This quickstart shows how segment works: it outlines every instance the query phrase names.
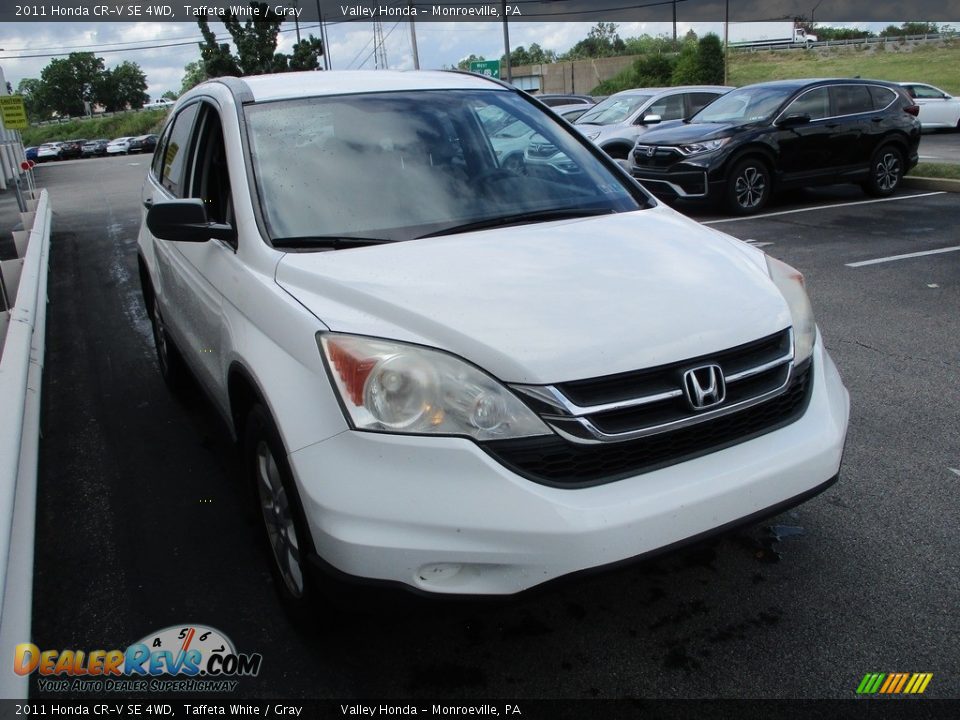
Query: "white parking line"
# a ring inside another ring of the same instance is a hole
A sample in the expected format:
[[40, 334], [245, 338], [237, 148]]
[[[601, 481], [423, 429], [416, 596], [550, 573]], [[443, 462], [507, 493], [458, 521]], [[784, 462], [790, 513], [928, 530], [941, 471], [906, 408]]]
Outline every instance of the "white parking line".
[[960, 469], [952, 468], [948, 468], [950, 471], [959, 476], [960, 476]]
[[918, 198], [946, 194], [944, 190], [911, 195], [832, 204], [761, 214], [742, 217], [728, 218], [702, 222], [701, 224], [708, 225], [758, 219], [812, 211], [853, 206]]
[[846, 264], [847, 267], [855, 268], [888, 262], [899, 260], [950, 252], [960, 251], [960, 246], [949, 247], [931, 250], [898, 255]]

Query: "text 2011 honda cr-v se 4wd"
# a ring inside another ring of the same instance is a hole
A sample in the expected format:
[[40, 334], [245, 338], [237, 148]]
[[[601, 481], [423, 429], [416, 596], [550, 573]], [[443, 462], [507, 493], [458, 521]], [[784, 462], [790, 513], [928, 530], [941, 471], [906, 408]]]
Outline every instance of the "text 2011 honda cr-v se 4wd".
[[[246, 479], [255, 488], [281, 594], [292, 604], [308, 604], [323, 578], [355, 576], [443, 594], [511, 594], [568, 574], [633, 558], [773, 513], [824, 490], [838, 475], [848, 418], [848, 395], [820, 337], [799, 272], [740, 241], [694, 223], [651, 198], [614, 161], [522, 93], [489, 79], [458, 73], [326, 72], [218, 79], [198, 86], [180, 98], [161, 137], [142, 195], [145, 221], [138, 240], [141, 277], [163, 374], [174, 385], [188, 368], [211, 396], [241, 442]], [[525, 174], [522, 167], [500, 168], [491, 135], [512, 121], [524, 123], [566, 155], [565, 172]]]

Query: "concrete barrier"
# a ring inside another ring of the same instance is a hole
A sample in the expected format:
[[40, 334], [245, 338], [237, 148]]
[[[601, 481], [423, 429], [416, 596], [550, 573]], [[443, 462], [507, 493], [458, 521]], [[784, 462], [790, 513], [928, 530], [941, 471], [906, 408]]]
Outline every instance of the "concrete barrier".
[[16, 645], [30, 640], [35, 531], [37, 466], [38, 457], [41, 383], [44, 354], [50, 236], [52, 214], [47, 190], [41, 190], [30, 227], [20, 273], [15, 291], [6, 290], [16, 298], [9, 312], [8, 325], [0, 356], [0, 406], [3, 410], [3, 431], [0, 435], [0, 603], [0, 660], [7, 668], [0, 671], [0, 698], [27, 698], [29, 686], [28, 676], [19, 676], [10, 671]]

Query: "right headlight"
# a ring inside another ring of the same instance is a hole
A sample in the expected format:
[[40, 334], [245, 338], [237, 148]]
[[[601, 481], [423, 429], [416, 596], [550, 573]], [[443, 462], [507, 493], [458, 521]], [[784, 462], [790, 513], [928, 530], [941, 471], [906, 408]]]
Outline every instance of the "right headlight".
[[796, 269], [768, 255], [766, 259], [769, 275], [780, 291], [787, 303], [792, 320], [795, 350], [795, 364], [799, 364], [811, 356], [816, 338], [816, 326], [811, 305], [805, 287], [803, 275]]
[[459, 358], [437, 350], [399, 342], [346, 334], [318, 333], [318, 342], [346, 415], [355, 428], [390, 433], [468, 436], [478, 441], [544, 435], [552, 432], [537, 415], [498, 381]]

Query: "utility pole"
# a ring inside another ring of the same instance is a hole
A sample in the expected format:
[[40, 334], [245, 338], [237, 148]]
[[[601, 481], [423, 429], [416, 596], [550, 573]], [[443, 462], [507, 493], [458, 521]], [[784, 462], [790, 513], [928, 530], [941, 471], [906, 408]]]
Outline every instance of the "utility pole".
[[[415, 71], [420, 69], [417, 40], [415, 28], [415, 22], [411, 19], [409, 23], [414, 67]], [[407, 4], [412, 6], [412, 2]]]
[[725, 0], [725, 11], [724, 34], [724, 85], [728, 85], [729, 46], [729, 0]]
[[672, 5], [672, 13], [673, 11], [672, 23], [673, 39], [674, 45], [676, 45], [677, 39], [677, 0], [673, 0]]
[[506, 82], [512, 84], [512, 73], [508, 27], [506, 9], [506, 0], [502, 0], [501, 10], [503, 17], [503, 30], [506, 66]]
[[320, 5], [320, 0], [316, 0], [316, 4], [320, 28], [321, 40], [323, 44], [323, 50], [324, 70], [331, 70], [331, 65], [329, 57], [329, 45], [326, 33], [326, 30]]

